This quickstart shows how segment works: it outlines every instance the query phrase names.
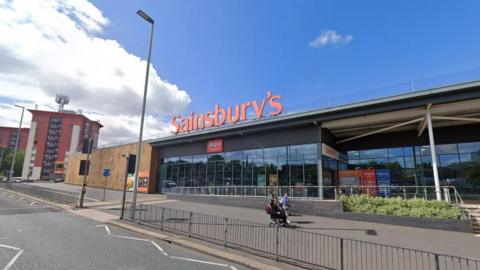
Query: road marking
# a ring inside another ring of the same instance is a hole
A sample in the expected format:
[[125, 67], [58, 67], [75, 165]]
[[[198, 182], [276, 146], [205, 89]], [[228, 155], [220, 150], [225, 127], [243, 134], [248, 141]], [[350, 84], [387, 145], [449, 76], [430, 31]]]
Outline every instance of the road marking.
[[[32, 208], [7, 208], [5, 209], [0, 209], [0, 211], [5, 211], [20, 210], [32, 210]], [[38, 208], [33, 208], [36, 209], [50, 209], [50, 207], [36, 207]]]
[[168, 256], [168, 254], [164, 251], [162, 247], [157, 244], [156, 242], [152, 241], [151, 242], [159, 251], [160, 249], [160, 251], [164, 256]]
[[229, 265], [220, 263], [217, 263], [205, 261], [193, 259], [180, 257], [172, 256], [170, 256], [170, 258], [180, 260], [182, 260], [194, 262], [207, 264], [212, 265], [220, 266], [225, 267], [229, 267]]
[[3, 269], [3, 270], [7, 270], [11, 269], [11, 268], [16, 261], [21, 255], [24, 251], [25, 250], [16, 247], [5, 245], [0, 244], [0, 248], [1, 247], [9, 249], [17, 250], [18, 252]]
[[150, 240], [139, 238], [125, 236], [117, 235], [110, 235], [113, 237], [123, 238], [126, 239], [135, 240], [139, 241], [150, 242]]
[[30, 204], [30, 206], [32, 206], [37, 202], [34, 201], [33, 200]]
[[187, 258], [182, 257], [170, 256], [164, 251], [162, 247], [155, 242], [151, 240], [141, 238], [131, 237], [119, 235], [112, 234], [108, 226], [103, 224], [101, 225], [96, 225], [95, 228], [104, 227], [107, 232], [109, 236], [126, 239], [148, 242], [149, 242], [155, 246], [163, 255], [168, 257], [172, 259], [181, 260], [200, 263], [218, 266], [229, 268], [232, 270], [238, 270], [233, 266], [227, 265], [227, 264], [211, 262]]

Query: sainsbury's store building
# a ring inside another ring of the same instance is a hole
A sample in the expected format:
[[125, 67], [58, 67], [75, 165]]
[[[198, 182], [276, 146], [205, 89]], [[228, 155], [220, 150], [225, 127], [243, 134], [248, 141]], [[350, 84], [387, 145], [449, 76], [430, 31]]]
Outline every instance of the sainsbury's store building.
[[454, 185], [465, 190], [478, 180], [473, 172], [480, 164], [480, 82], [471, 82], [346, 105], [293, 114], [282, 114], [283, 101], [281, 97], [268, 92], [263, 100], [251, 101], [225, 108], [216, 105], [212, 112], [172, 117], [172, 123], [177, 131], [175, 135], [150, 141], [152, 148], [152, 166], [150, 181], [155, 181], [154, 192], [215, 193], [231, 194], [260, 192], [267, 188], [277, 188], [279, 192], [288, 191], [291, 195], [327, 198], [335, 197], [338, 187], [361, 186], [373, 187], [368, 193], [389, 193], [390, 189], [380, 189], [375, 186], [427, 186]]

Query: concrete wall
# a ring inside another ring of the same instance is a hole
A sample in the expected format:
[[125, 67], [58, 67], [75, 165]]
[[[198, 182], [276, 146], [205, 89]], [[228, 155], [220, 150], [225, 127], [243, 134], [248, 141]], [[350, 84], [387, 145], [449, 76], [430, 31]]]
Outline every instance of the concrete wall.
[[[93, 150], [90, 156], [90, 162], [91, 162], [89, 175], [87, 177], [87, 182], [88, 186], [97, 187], [104, 187], [103, 169], [106, 168], [110, 169], [111, 174], [107, 179], [106, 187], [110, 189], [123, 189], [126, 169], [126, 158], [122, 157], [123, 154], [131, 154], [136, 155], [137, 151], [137, 143]], [[81, 185], [83, 182], [83, 176], [79, 174], [81, 160], [86, 160], [86, 154], [78, 153], [69, 155], [66, 159], [65, 183], [77, 185]], [[140, 163], [140, 172], [145, 172], [151, 175], [152, 166], [151, 165], [151, 155], [152, 149], [148, 143], [144, 143], [142, 146], [142, 157]], [[154, 192], [156, 187], [156, 179], [149, 179], [149, 192]]]

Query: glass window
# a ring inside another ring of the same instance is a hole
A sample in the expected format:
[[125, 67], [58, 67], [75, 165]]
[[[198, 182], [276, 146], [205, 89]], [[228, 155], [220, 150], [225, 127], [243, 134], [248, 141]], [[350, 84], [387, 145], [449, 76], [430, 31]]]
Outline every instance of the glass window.
[[292, 160], [296, 160], [308, 158], [316, 158], [317, 154], [317, 144], [305, 144], [303, 145], [292, 145], [288, 147], [288, 151], [289, 159]]
[[480, 153], [480, 142], [472, 142], [470, 143], [462, 143], [458, 144], [459, 152], [460, 153], [471, 153], [475, 152]]
[[359, 159], [359, 151], [348, 151], [347, 154], [349, 160], [354, 159]]
[[233, 160], [240, 161], [243, 159], [243, 152], [241, 151], [237, 151], [233, 152], [225, 152], [226, 160], [231, 161], [235, 161]]
[[398, 164], [401, 168], [405, 168], [405, 162], [403, 157], [395, 157], [397, 158], [393, 157], [395, 158], [389, 158], [389, 163], [392, 164]]
[[263, 158], [263, 149], [254, 149], [250, 150], [247, 150], [243, 151], [243, 157], [244, 159], [248, 159]]
[[458, 155], [439, 155], [440, 166], [445, 167], [459, 162], [458, 157]]
[[266, 178], [265, 171], [264, 160], [262, 159], [254, 159], [253, 162], [253, 173], [254, 185], [260, 186], [264, 186], [268, 185], [267, 182], [268, 181]]
[[401, 148], [388, 148], [388, 156], [391, 157], [403, 157], [404, 153], [403, 152], [403, 148], [399, 147]]
[[209, 154], [208, 157], [208, 161], [223, 161], [224, 159], [224, 154], [222, 153], [218, 153], [214, 154]]
[[405, 157], [405, 168], [414, 168], [415, 166], [414, 162], [414, 158], [412, 157]]
[[294, 186], [302, 186], [304, 185], [303, 172], [303, 160], [293, 160], [289, 162], [290, 167], [290, 171], [291, 185]]
[[384, 158], [388, 157], [387, 149], [371, 149], [369, 150], [361, 150], [360, 153], [360, 157], [361, 159], [372, 158]]
[[413, 152], [414, 148], [413, 150], [414, 147], [410, 146], [408, 147], [404, 147], [403, 150], [405, 156], [413, 156]]
[[268, 181], [267, 185], [272, 186], [272, 185], [275, 186], [279, 184], [278, 179], [278, 178], [277, 157], [266, 157], [265, 160], [266, 171], [267, 183]]
[[430, 146], [420, 146], [419, 150], [420, 155], [424, 156], [428, 156], [431, 155], [430, 150]]
[[288, 186], [290, 185], [289, 172], [289, 168], [287, 160], [284, 158], [279, 158], [277, 162], [278, 162], [277, 169], [278, 169], [279, 185], [284, 186]]
[[207, 163], [207, 174], [206, 172], [207, 178], [207, 185], [210, 186], [214, 186], [215, 184], [215, 162], [212, 161]]
[[242, 185], [242, 162], [240, 161], [231, 161], [232, 170], [233, 184], [233, 185], [237, 186]]
[[265, 158], [269, 157], [273, 158], [276, 157], [286, 159], [287, 147], [276, 147], [274, 148], [265, 148], [264, 150], [264, 154]]
[[458, 153], [457, 146], [457, 144], [446, 144], [442, 145], [438, 145], [436, 146], [437, 154], [454, 154]]
[[216, 161], [215, 164], [215, 185], [218, 186], [223, 186], [227, 184], [224, 181], [224, 162], [222, 161]]

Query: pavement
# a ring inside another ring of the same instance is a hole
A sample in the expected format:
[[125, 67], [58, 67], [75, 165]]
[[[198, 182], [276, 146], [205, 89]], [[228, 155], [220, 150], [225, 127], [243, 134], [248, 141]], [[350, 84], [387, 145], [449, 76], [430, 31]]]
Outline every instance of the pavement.
[[[74, 208], [70, 206], [54, 203], [9, 190], [0, 189], [0, 269], [20, 269], [210, 269], [262, 269], [271, 270], [284, 269], [295, 270], [299, 268], [252, 255], [181, 236], [165, 233], [159, 233], [147, 228], [134, 224], [120, 221], [116, 215], [109, 214], [94, 207], [83, 209]], [[149, 203], [158, 203], [158, 199]], [[108, 202], [102, 207], [108, 207]]]
[[[81, 186], [73, 185], [62, 183], [56, 183], [41, 181], [38, 181], [30, 183], [24, 183], [25, 185], [29, 185], [42, 187], [54, 189], [64, 191], [77, 192], [81, 192]], [[87, 190], [85, 196], [85, 202], [102, 202], [103, 198], [104, 188], [87, 187]], [[121, 201], [123, 195], [122, 191], [109, 189], [105, 189], [105, 201], [117, 203]], [[165, 195], [158, 194], [154, 194], [138, 193], [136, 198], [141, 201], [157, 200], [165, 197]], [[126, 197], [127, 201], [132, 201], [132, 192], [127, 192]]]
[[[295, 215], [294, 200], [293, 205], [292, 214], [289, 218], [291, 222], [291, 229], [296, 230], [312, 232], [352, 239], [365, 241], [407, 248], [427, 251], [476, 259], [480, 259], [480, 237], [470, 233], [466, 233], [410, 227], [375, 223], [347, 220], [315, 216], [299, 215]], [[190, 211], [195, 208], [194, 212], [230, 218], [248, 220], [264, 224], [268, 224], [270, 221], [269, 216], [265, 214], [263, 209], [255, 209], [217, 205], [183, 201], [169, 200], [165, 200], [157, 203], [149, 203], [164, 207]], [[119, 213], [117, 209], [107, 207], [103, 210], [113, 214]]]

